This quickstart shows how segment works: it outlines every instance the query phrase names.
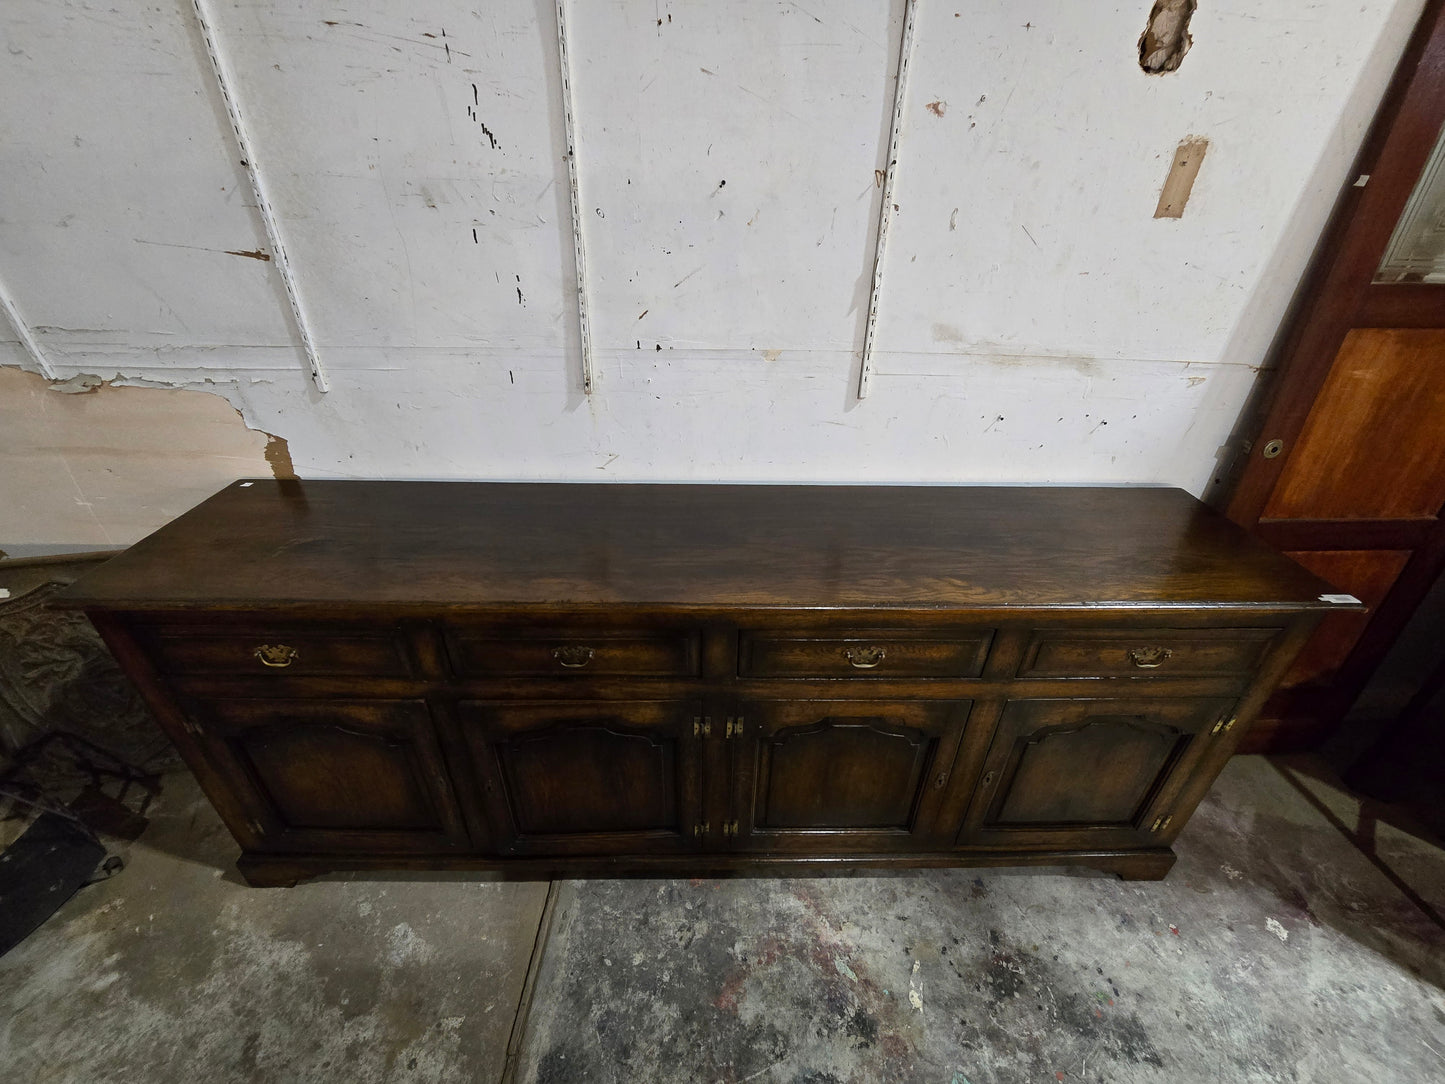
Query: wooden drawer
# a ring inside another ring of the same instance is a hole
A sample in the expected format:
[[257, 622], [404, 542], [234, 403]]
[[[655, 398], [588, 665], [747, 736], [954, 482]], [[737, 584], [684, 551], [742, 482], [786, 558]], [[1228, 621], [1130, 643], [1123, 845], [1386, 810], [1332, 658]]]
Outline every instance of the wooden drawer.
[[334, 628], [259, 622], [253, 625], [163, 625], [134, 627], [134, 634], [162, 673], [181, 675], [224, 674], [263, 674], [287, 676], [354, 675], [377, 677], [406, 677], [415, 673], [406, 638], [398, 628]]
[[451, 627], [446, 630], [447, 651], [455, 673], [464, 676], [536, 676], [599, 675], [644, 677], [695, 676], [699, 673], [700, 637], [695, 630], [617, 629], [536, 630], [528, 628], [481, 628]]
[[1020, 678], [1128, 676], [1145, 677], [1200, 676], [1245, 674], [1253, 671], [1280, 630], [1273, 628], [1247, 628], [1239, 629], [1174, 629], [1036, 630], [1025, 652], [1017, 674]]
[[814, 633], [808, 632], [755, 630], [740, 633], [739, 674], [744, 677], [825, 678], [968, 678], [980, 675], [993, 634], [992, 630], [963, 630], [940, 633], [913, 632], [904, 630], [859, 630]]

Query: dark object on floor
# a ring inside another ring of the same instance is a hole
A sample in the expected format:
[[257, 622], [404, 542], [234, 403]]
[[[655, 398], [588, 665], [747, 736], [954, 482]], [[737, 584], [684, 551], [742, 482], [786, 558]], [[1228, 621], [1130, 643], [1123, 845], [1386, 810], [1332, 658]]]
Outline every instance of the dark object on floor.
[[137, 840], [147, 824], [146, 811], [160, 788], [160, 776], [133, 766], [91, 742], [72, 734], [57, 732], [46, 735], [17, 752], [8, 767], [0, 774], [0, 796], [7, 796], [19, 802], [22, 808], [47, 809], [73, 815], [92, 831], [125, 840]]
[[106, 849], [77, 822], [55, 813], [46, 812], [40, 815], [21, 836], [0, 857], [0, 956], [7, 952], [40, 926], [78, 890], [92, 880], [98, 865], [106, 858]]
[[157, 731], [147, 709], [83, 615], [53, 607], [50, 598], [80, 574], [104, 562], [91, 559], [62, 562], [0, 562], [0, 582], [13, 596], [0, 602], [0, 759], [58, 730], [81, 737], [95, 747], [146, 772], [164, 772], [180, 764], [170, 744]]
[[1348, 776], [1350, 783], [1374, 798], [1405, 805], [1435, 833], [1445, 837], [1445, 651], [1441, 661], [1426, 679], [1389, 734], [1354, 767]]

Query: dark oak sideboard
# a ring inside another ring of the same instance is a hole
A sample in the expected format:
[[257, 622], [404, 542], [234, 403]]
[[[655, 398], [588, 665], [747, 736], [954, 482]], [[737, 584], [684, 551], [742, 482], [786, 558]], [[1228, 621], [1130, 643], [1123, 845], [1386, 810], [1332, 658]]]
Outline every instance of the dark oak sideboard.
[[1178, 490], [1162, 488], [1024, 488], [555, 484], [249, 480], [237, 482], [71, 586], [63, 601], [87, 611], [243, 848], [238, 868], [253, 885], [279, 885], [335, 869], [480, 869], [521, 877], [821, 872], [895, 866], [1088, 863], [1133, 878], [1162, 878], [1175, 858], [1170, 846], [1319, 616], [1338, 607], [1327, 585]]

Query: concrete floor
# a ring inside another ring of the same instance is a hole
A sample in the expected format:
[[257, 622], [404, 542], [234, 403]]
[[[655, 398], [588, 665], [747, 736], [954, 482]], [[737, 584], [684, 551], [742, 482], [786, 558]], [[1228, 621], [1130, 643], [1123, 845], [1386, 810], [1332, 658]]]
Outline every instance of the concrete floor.
[[17, 1082], [446, 1081], [524, 1082], [769, 1081], [809, 1084], [916, 1080], [952, 1084], [1032, 1082], [1401, 1081], [1445, 1078], [1445, 852], [1363, 811], [1312, 762], [1236, 758], [1179, 842], [1180, 862], [1165, 883], [1129, 884], [1085, 871], [930, 871], [890, 877], [825, 880], [558, 882], [508, 885], [454, 877], [366, 879], [337, 876], [288, 890], [246, 889], [231, 870], [235, 847], [187, 775], [171, 776], [140, 841], [116, 846], [129, 863], [117, 877], [83, 890], [26, 942], [0, 960], [0, 1080]]

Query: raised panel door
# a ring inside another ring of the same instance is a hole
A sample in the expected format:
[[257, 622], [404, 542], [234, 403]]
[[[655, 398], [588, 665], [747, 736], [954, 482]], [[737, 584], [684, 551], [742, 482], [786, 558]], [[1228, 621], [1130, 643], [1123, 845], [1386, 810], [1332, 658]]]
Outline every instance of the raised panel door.
[[702, 715], [697, 701], [463, 701], [457, 714], [500, 849], [513, 854], [561, 855], [670, 853], [697, 849], [703, 836], [700, 806]]
[[240, 804], [248, 811], [248, 827], [263, 850], [317, 853], [331, 851], [381, 853], [436, 852], [466, 848], [469, 842], [438, 746], [426, 703], [416, 700], [255, 699], [207, 699], [186, 704], [186, 724], [210, 760], [217, 762]]
[[1226, 726], [1234, 700], [1221, 698], [1020, 699], [1005, 704], [965, 824], [957, 840], [960, 845], [1042, 848], [1148, 846], [1168, 830], [1169, 803], [1202, 753], [1206, 740]]
[[943, 795], [971, 704], [967, 701], [805, 700], [797, 701], [753, 701], [743, 705], [739, 718], [742, 733], [734, 735], [733, 841], [742, 850], [857, 852], [928, 849], [934, 816]]

